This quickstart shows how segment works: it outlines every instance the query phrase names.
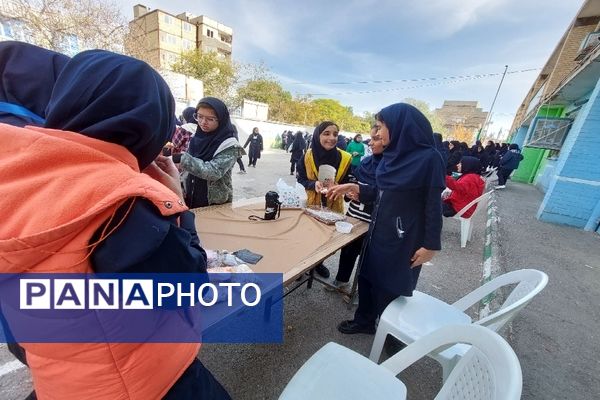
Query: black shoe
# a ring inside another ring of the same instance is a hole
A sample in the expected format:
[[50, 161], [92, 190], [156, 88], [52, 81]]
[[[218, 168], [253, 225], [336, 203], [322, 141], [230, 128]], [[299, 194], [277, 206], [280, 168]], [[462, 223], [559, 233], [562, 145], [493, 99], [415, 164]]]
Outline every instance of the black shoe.
[[315, 269], [315, 272], [321, 276], [322, 277], [326, 279], [330, 277], [330, 273], [327, 267], [326, 268], [323, 264], [319, 264]]
[[376, 330], [374, 326], [365, 326], [357, 324], [354, 320], [345, 320], [340, 323], [337, 327], [338, 331], [344, 334], [355, 334], [360, 333], [371, 334], [375, 334]]

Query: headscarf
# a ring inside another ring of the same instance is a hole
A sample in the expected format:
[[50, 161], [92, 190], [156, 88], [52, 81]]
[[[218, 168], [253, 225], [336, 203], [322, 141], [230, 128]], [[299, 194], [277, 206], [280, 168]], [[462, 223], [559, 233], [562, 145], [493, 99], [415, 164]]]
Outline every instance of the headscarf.
[[344, 135], [338, 134], [336, 147], [337, 147], [342, 150], [346, 150], [347, 148], [347, 144], [346, 139]]
[[479, 174], [481, 170], [481, 164], [480, 160], [476, 157], [468, 156], [463, 156], [460, 161], [461, 165], [461, 177], [467, 174], [474, 173]]
[[409, 104], [401, 103], [396, 103], [381, 110], [378, 115], [388, 128], [390, 136], [390, 141], [383, 153], [383, 158], [377, 169], [377, 188], [384, 190], [405, 190], [429, 187], [445, 187], [445, 166], [440, 153], [436, 150], [431, 125], [425, 116], [417, 109]]
[[355, 176], [358, 181], [362, 183], [365, 183], [371, 186], [376, 186], [376, 171], [379, 164], [382, 159], [383, 154], [372, 155], [364, 158], [359, 165], [355, 173]]
[[520, 150], [518, 144], [514, 143], [510, 144], [508, 148], [510, 149], [508, 150], [515, 150], [519, 151]]
[[64, 55], [26, 43], [12, 41], [0, 42], [0, 122], [22, 127], [26, 125], [43, 125], [46, 114], [45, 110], [50, 98], [53, 88], [58, 76], [70, 58]]
[[438, 151], [442, 157], [444, 164], [446, 164], [448, 159], [449, 153], [449, 152], [448, 148], [444, 145], [443, 138], [441, 134], [436, 132], [437, 133], [433, 133], [434, 143], [435, 143], [435, 147]]
[[205, 97], [199, 101], [198, 106], [207, 105], [214, 110], [218, 119], [218, 126], [216, 130], [209, 133], [204, 133], [199, 126], [194, 137], [190, 140], [190, 145], [188, 150], [189, 154], [204, 161], [211, 161], [215, 152], [224, 141], [229, 138], [235, 138], [235, 129], [230, 119], [230, 115], [226, 105], [219, 99], [212, 97]]
[[188, 107], [183, 110], [182, 115], [184, 121], [182, 122], [187, 123], [196, 123], [195, 119], [193, 117], [196, 111], [196, 108], [192, 107]]
[[311, 147], [315, 164], [317, 169], [322, 165], [328, 165], [332, 166], [337, 170], [340, 164], [341, 156], [336, 147], [330, 150], [326, 150], [320, 143], [320, 134], [328, 127], [332, 125], [338, 125], [331, 121], [322, 121], [315, 129], [311, 141]]
[[306, 147], [306, 143], [303, 137], [303, 135], [301, 131], [297, 131], [295, 135], [293, 145], [293, 149], [300, 149], [304, 150]]
[[452, 153], [453, 153], [457, 151], [461, 151], [461, 149], [460, 142], [456, 140], [453, 140], [449, 142], [453, 145], [453, 148], [449, 151]]
[[169, 87], [158, 73], [145, 62], [126, 56], [102, 50], [90, 50], [78, 54], [69, 61], [58, 79], [47, 108], [47, 120], [44, 127], [77, 132], [89, 137], [121, 145], [127, 148], [137, 159], [140, 169], [147, 167], [158, 155], [175, 130], [175, 103]]

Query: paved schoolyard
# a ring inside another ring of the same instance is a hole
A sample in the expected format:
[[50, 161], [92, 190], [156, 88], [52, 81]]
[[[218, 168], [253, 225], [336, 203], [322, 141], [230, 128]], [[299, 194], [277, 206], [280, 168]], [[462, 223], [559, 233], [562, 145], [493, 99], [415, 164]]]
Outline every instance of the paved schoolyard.
[[[598, 336], [600, 326], [597, 303], [600, 293], [600, 236], [578, 230], [544, 223], [535, 220], [535, 212], [542, 196], [534, 187], [510, 182], [508, 188], [496, 196], [499, 217], [498, 242], [498, 270], [503, 271], [529, 267], [538, 268], [550, 274], [550, 282], [545, 291], [528, 306], [504, 333], [520, 359], [524, 374], [524, 399], [589, 399], [599, 397], [600, 385], [597, 375], [600, 366], [597, 357], [600, 352]], [[353, 314], [339, 294], [327, 292], [317, 282], [312, 289], [300, 288], [285, 299], [284, 343], [276, 345], [245, 345], [205, 344], [199, 357], [236, 399], [276, 399], [289, 380], [306, 359], [327, 342], [334, 341], [367, 355], [373, 338], [368, 335], [343, 335], [337, 332], [336, 325], [341, 320], [351, 318]], [[460, 231], [458, 221], [446, 220], [443, 231], [443, 250], [433, 261], [434, 265], [423, 268], [418, 289], [450, 302], [478, 286], [482, 277], [483, 233], [485, 222], [485, 212], [476, 217], [473, 239], [464, 250], [459, 245]], [[273, 190], [279, 176], [291, 184], [295, 178], [289, 175], [289, 155], [281, 151], [268, 150], [258, 162], [256, 168], [249, 168], [246, 175], [234, 174], [235, 199], [263, 196], [266, 191]], [[408, 385], [410, 399], [432, 399], [441, 385], [441, 368], [432, 360], [423, 360], [399, 376]], [[11, 358], [5, 349], [0, 348], [0, 399], [23, 399], [32, 387], [27, 372], [24, 368], [9, 372]], [[337, 263], [337, 255], [325, 261], [334, 275]]]

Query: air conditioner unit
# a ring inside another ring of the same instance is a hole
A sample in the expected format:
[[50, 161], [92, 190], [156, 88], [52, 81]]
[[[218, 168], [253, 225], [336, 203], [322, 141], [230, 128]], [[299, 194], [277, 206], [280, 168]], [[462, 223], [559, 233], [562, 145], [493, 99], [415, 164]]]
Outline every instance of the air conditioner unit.
[[587, 54], [598, 45], [600, 44], [600, 31], [596, 31], [598, 32], [593, 32], [588, 34], [581, 44], [578, 55], [575, 60], [579, 60], [583, 58]]

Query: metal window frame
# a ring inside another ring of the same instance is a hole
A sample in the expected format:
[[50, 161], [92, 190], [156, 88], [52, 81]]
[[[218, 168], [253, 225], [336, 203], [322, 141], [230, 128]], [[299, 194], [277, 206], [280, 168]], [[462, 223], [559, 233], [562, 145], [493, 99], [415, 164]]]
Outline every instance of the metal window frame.
[[[553, 150], [561, 150], [563, 144], [569, 132], [574, 120], [572, 118], [550, 117], [537, 117], [533, 119], [531, 136], [526, 145], [528, 147], [539, 148]], [[552, 122], [557, 121], [565, 122], [567, 124], [557, 127], [552, 127], [550, 131], [546, 131], [546, 127], [541, 127], [541, 132], [535, 133], [539, 125]]]

